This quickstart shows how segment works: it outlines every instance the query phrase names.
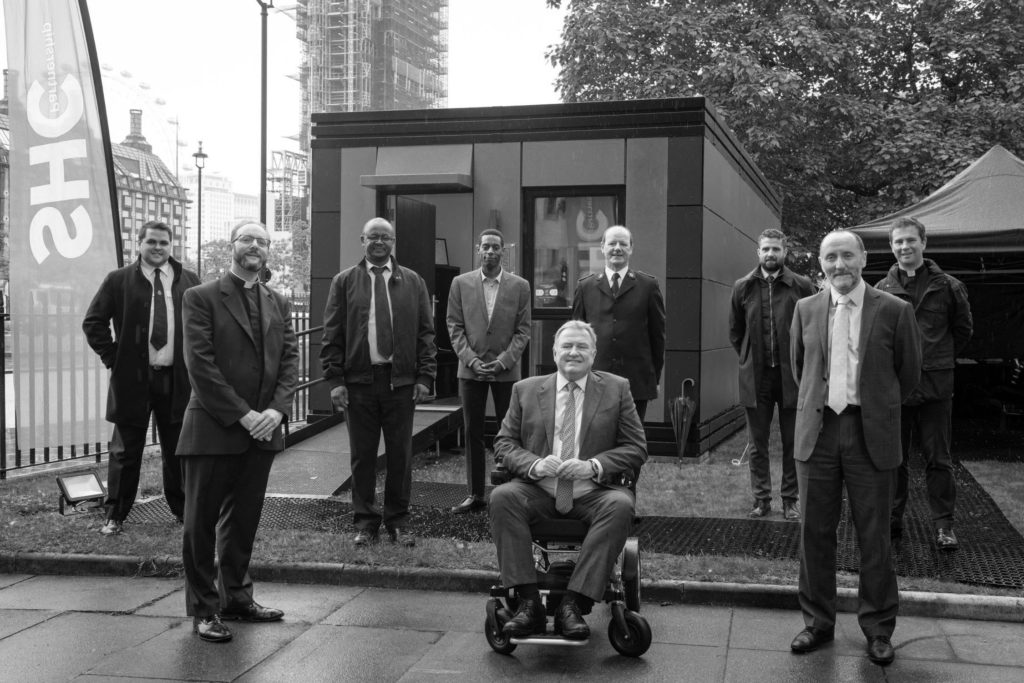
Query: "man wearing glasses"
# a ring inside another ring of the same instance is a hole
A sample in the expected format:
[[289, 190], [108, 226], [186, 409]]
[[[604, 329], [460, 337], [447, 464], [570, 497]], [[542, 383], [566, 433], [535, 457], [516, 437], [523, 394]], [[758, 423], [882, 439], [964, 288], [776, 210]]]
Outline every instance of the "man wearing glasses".
[[248, 569], [274, 455], [284, 448], [282, 426], [298, 382], [298, 349], [287, 300], [258, 281], [269, 254], [269, 234], [261, 223], [243, 220], [231, 232], [232, 263], [229, 274], [186, 291], [183, 303], [185, 361], [192, 387], [177, 451], [185, 466], [185, 511], [182, 559], [186, 575], [186, 613], [194, 618], [193, 630], [205, 641], [225, 642], [233, 636], [222, 620], [261, 622], [279, 621], [283, 616], [282, 610], [260, 606], [253, 598], [253, 584]]
[[[321, 354], [323, 375], [331, 389], [332, 402], [336, 408], [345, 410], [350, 442], [355, 542], [356, 547], [378, 542], [382, 522], [392, 543], [415, 546], [415, 538], [406, 532], [411, 486], [412, 430], [415, 405], [428, 397], [436, 374], [435, 332], [429, 294], [422, 278], [412, 270], [399, 265], [392, 253], [395, 243], [395, 230], [387, 220], [378, 217], [366, 222], [360, 235], [366, 258], [333, 278], [324, 314], [324, 330]], [[383, 507], [375, 505], [376, 461], [382, 432], [386, 449], [386, 474]]]

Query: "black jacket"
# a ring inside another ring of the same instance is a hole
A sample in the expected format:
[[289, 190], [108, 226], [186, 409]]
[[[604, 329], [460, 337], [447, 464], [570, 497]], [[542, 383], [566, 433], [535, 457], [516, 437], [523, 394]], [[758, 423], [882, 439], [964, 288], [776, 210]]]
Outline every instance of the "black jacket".
[[[140, 261], [135, 262], [108, 273], [89, 306], [82, 325], [88, 343], [111, 372], [108, 394], [106, 418], [109, 422], [146, 427], [151, 413], [148, 401], [149, 331], [150, 309], [153, 296], [152, 285], [142, 272]], [[182, 297], [185, 290], [200, 283], [198, 275], [182, 267], [181, 263], [172, 258], [168, 260], [175, 274], [171, 288], [174, 311], [174, 347], [172, 415], [175, 422], [181, 421], [191, 390], [183, 357]]]

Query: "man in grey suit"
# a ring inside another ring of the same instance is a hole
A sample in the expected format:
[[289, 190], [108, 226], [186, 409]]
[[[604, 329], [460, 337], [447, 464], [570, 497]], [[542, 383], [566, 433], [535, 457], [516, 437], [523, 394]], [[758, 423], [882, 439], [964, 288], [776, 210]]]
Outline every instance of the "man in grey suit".
[[801, 549], [798, 596], [805, 627], [790, 644], [794, 653], [810, 652], [833, 639], [835, 626], [837, 530], [845, 485], [860, 550], [860, 572], [858, 622], [867, 640], [867, 653], [872, 662], [886, 666], [895, 659], [891, 640], [898, 610], [898, 591], [889, 535], [889, 517], [896, 485], [896, 473], [901, 460], [900, 417], [902, 403], [919, 382], [922, 361], [919, 334], [912, 307], [904, 301], [866, 285], [861, 276], [867, 257], [860, 237], [844, 229], [827, 234], [821, 243], [819, 261], [829, 285], [822, 292], [797, 302], [791, 330], [791, 364], [799, 385], [795, 431], [798, 486], [805, 509], [801, 524]]
[[635, 498], [631, 489], [647, 456], [646, 440], [626, 379], [607, 373], [591, 371], [596, 353], [596, 336], [589, 323], [568, 321], [555, 333], [554, 352], [558, 373], [528, 378], [515, 384], [508, 411], [494, 445], [513, 480], [493, 489], [490, 507], [492, 536], [496, 542], [502, 584], [515, 589], [520, 602], [516, 613], [502, 628], [510, 637], [522, 637], [546, 631], [546, 613], [540, 599], [532, 551], [530, 524], [547, 518], [564, 517], [586, 521], [590, 525], [564, 597], [555, 614], [555, 631], [568, 639], [587, 639], [590, 630], [581, 616], [603, 592], [613, 566], [626, 541], [633, 519]]
[[450, 290], [446, 319], [452, 346], [459, 359], [458, 376], [467, 446], [466, 455], [468, 498], [451, 510], [456, 513], [465, 513], [484, 508], [486, 464], [485, 459], [484, 427], [488, 390], [493, 398], [496, 418], [499, 426], [507, 411], [513, 384], [521, 378], [520, 358], [529, 341], [531, 328], [531, 290], [526, 280], [502, 269], [503, 234], [496, 229], [486, 229], [480, 235], [478, 249], [482, 268], [455, 277]]
[[281, 427], [297, 385], [298, 352], [287, 299], [259, 283], [258, 276], [266, 264], [270, 245], [269, 233], [261, 223], [242, 220], [231, 232], [232, 263], [230, 272], [220, 279], [187, 290], [183, 300], [184, 352], [193, 392], [184, 416], [177, 452], [184, 464], [185, 486], [183, 561], [186, 579], [186, 611], [194, 618], [193, 629], [204, 641], [225, 642], [233, 636], [221, 620], [276, 621], [283, 617], [283, 611], [261, 606], [253, 600], [253, 584], [248, 569], [274, 454], [284, 448]]

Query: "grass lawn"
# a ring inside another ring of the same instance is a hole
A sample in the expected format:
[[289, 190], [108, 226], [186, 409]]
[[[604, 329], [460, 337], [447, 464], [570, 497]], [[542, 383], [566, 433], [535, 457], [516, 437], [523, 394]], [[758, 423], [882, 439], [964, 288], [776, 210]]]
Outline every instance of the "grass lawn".
[[[0, 483], [0, 550], [7, 552], [50, 552], [130, 555], [144, 557], [180, 557], [180, 526], [173, 524], [133, 524], [120, 537], [101, 537], [97, 532], [103, 521], [99, 513], [64, 517], [57, 512], [58, 491], [52, 473], [13, 477]], [[737, 466], [746, 442], [742, 432], [715, 449], [706, 463], [693, 465], [653, 462], [644, 467], [638, 486], [638, 508], [641, 515], [653, 515], [732, 518], [745, 517], [752, 504], [746, 460]], [[497, 570], [493, 544], [438, 538], [421, 538], [413, 550], [384, 544], [366, 549], [354, 548], [349, 534], [263, 528], [259, 532], [253, 558], [273, 562], [327, 562], [369, 565]], [[798, 567], [794, 561], [766, 560], [754, 557], [690, 556], [644, 553], [644, 578], [795, 585]], [[1020, 532], [1024, 533], [1024, 464], [981, 461], [969, 463], [969, 468]], [[439, 458], [430, 452], [416, 457], [415, 481], [465, 482], [463, 455], [442, 452]], [[900, 586], [904, 590], [1020, 596], [1022, 592], [966, 585], [929, 579], [901, 577]], [[143, 466], [140, 498], [161, 494], [159, 460], [152, 448]], [[776, 457], [772, 463], [774, 493], [772, 518], [783, 524], [777, 492], [781, 468]], [[839, 585], [856, 586], [856, 574], [840, 574]]]

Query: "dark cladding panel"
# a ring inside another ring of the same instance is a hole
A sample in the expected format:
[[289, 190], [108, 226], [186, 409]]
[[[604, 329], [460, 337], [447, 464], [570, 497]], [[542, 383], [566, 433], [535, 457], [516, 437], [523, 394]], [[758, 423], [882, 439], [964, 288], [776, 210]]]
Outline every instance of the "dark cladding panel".
[[339, 271], [340, 237], [340, 212], [316, 212], [311, 215], [311, 229], [316, 241], [316, 249], [312, 249], [310, 255], [310, 273], [312, 278], [325, 277], [331, 277]]
[[[507, 240], [521, 245], [521, 218], [522, 204], [520, 178], [521, 174], [521, 144], [517, 142], [507, 143], [482, 143], [474, 146], [473, 161], [474, 187], [473, 220], [473, 236], [469, 239], [473, 242], [481, 229], [491, 227], [492, 211], [497, 211], [496, 219]], [[521, 273], [522, 262], [515, 264], [516, 273]], [[520, 249], [519, 258], [523, 258]]]
[[670, 206], [667, 210], [667, 234], [665, 244], [666, 278], [700, 278], [703, 234], [703, 209], [699, 206], [676, 207]]
[[314, 149], [312, 157], [311, 184], [312, 213], [324, 211], [338, 211], [341, 194], [340, 160], [341, 156], [340, 149]]
[[728, 333], [729, 329], [729, 314], [732, 288], [730, 284], [708, 280], [702, 280], [701, 347], [708, 350], [726, 347], [731, 350], [731, 346]]
[[701, 412], [702, 418], [706, 419], [714, 416], [737, 405], [738, 397], [737, 364], [735, 354], [731, 348], [708, 350], [702, 353], [700, 361], [701, 386], [700, 395], [703, 408]]
[[626, 141], [626, 225], [634, 234], [634, 250], [631, 260], [631, 265], [656, 277], [664, 285], [667, 269], [666, 260], [670, 258], [665, 249], [667, 241], [667, 138], [631, 138]]
[[[310, 300], [310, 327], [317, 327], [323, 324], [323, 315], [330, 288], [333, 272], [331, 277], [311, 277]], [[320, 359], [322, 332], [314, 332], [309, 335], [309, 358], [308, 363], [309, 377], [318, 378], [322, 376], [322, 370]], [[310, 411], [328, 415], [332, 410], [329, 393], [324, 383], [319, 383], [310, 389]]]
[[684, 206], [699, 205], [703, 203], [703, 155], [704, 137], [675, 137], [668, 140], [668, 168], [667, 181], [669, 206]]
[[625, 183], [625, 139], [604, 140], [567, 140], [544, 142], [523, 142], [523, 162], [522, 184], [527, 187], [585, 186], [592, 185], [621, 185]]
[[666, 283], [665, 297], [666, 301], [666, 348], [678, 351], [695, 351], [699, 349], [700, 338], [701, 300], [701, 281], [696, 279], [669, 279]]
[[749, 239], [744, 232], [724, 221], [722, 217], [706, 209], [703, 213], [704, 220], [702, 232], [703, 238], [703, 277], [708, 280], [726, 283], [730, 285], [755, 267], [757, 263], [756, 244]]
[[340, 252], [336, 252], [340, 258], [339, 264], [343, 267], [356, 264], [363, 254], [360, 238], [363, 225], [371, 218], [375, 216], [377, 211], [375, 190], [361, 186], [360, 179], [361, 175], [374, 174], [376, 167], [377, 149], [372, 148], [348, 148], [341, 151], [341, 188], [340, 213], [338, 227], [341, 233]]

